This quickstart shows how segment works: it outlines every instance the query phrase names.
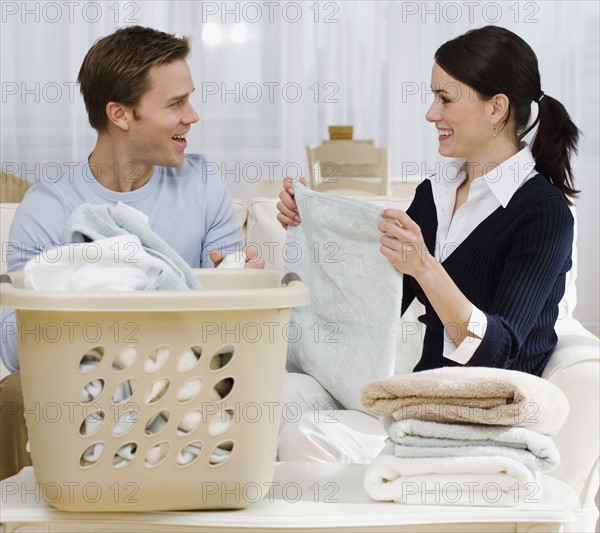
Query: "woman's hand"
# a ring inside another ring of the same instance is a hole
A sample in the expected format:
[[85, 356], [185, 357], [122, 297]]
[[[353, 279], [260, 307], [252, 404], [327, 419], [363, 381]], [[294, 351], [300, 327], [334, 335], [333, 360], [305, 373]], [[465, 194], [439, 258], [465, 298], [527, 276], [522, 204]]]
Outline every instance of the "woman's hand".
[[404, 211], [393, 209], [386, 209], [380, 213], [382, 219], [377, 228], [384, 234], [380, 240], [381, 245], [380, 250], [383, 255], [388, 258], [394, 267], [401, 273], [411, 275], [416, 279], [427, 270], [432, 258], [425, 244], [420, 228]]
[[[289, 177], [284, 178], [284, 189], [280, 192], [279, 197], [281, 201], [277, 203], [278, 214], [277, 219], [286, 230], [289, 225], [297, 226], [301, 222], [294, 197], [293, 180]], [[299, 182], [306, 186], [306, 178], [300, 178]]]

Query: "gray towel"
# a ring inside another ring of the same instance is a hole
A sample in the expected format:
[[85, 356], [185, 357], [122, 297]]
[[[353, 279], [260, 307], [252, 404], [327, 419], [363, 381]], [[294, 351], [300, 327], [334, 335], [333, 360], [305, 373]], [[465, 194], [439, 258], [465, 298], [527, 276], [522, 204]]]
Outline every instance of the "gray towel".
[[302, 222], [298, 227], [288, 227], [284, 270], [297, 272], [311, 290], [311, 305], [292, 310], [288, 349], [288, 371], [310, 374], [346, 409], [362, 410], [360, 395], [362, 387], [371, 380], [393, 375], [401, 298], [401, 276], [380, 252], [381, 233], [377, 228], [380, 209], [365, 202], [311, 191], [297, 182], [295, 186], [295, 197]]
[[550, 437], [526, 428], [514, 427], [472, 425], [468, 424], [449, 424], [409, 419], [395, 422], [392, 416], [384, 418], [384, 426], [389, 425], [387, 432], [393, 444], [390, 452], [399, 457], [421, 458], [436, 457], [502, 456], [515, 459], [534, 471], [549, 472], [557, 468], [560, 461], [559, 453], [553, 441]]
[[66, 242], [81, 243], [111, 237], [130, 234], [136, 235], [147, 253], [165, 262], [165, 268], [159, 275], [153, 284], [147, 287], [146, 290], [180, 290], [199, 289], [200, 285], [191, 268], [174, 250], [146, 225], [131, 213], [131, 209], [105, 204], [81, 204], [72, 214], [67, 224], [66, 237]]

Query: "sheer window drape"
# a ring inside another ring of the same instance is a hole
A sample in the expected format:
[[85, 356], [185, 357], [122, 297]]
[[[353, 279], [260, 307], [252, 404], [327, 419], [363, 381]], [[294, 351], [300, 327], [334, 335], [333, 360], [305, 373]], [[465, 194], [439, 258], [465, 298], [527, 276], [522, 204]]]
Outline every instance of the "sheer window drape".
[[[598, 125], [599, 3], [586, 1], [503, 2], [413, 1], [308, 1], [298, 2], [115, 1], [103, 2], [2, 2], [1, 50], [2, 108], [0, 123], [2, 169], [32, 179], [40, 175], [49, 175], [86, 156], [93, 147], [96, 133], [90, 129], [75, 79], [85, 53], [95, 40], [121, 26], [137, 23], [192, 38], [192, 54], [189, 60], [196, 88], [192, 100], [201, 118], [189, 137], [189, 151], [205, 153], [228, 183], [235, 196], [248, 198], [260, 194], [260, 178], [281, 179], [282, 175], [308, 175], [305, 146], [322, 142], [330, 124], [353, 124], [356, 138], [370, 139], [391, 149], [391, 175], [415, 177], [441, 164], [434, 129], [423, 117], [432, 99], [428, 89], [434, 51], [445, 41], [469, 29], [495, 22], [521, 35], [538, 53], [543, 90], [563, 102], [584, 135], [574, 166], [583, 195], [578, 203], [580, 220], [591, 220], [597, 229], [599, 216], [593, 198], [598, 199]], [[580, 276], [591, 283], [598, 272], [598, 248], [595, 236], [580, 224]], [[594, 290], [580, 297], [589, 325], [598, 324], [598, 284], [593, 281]]]

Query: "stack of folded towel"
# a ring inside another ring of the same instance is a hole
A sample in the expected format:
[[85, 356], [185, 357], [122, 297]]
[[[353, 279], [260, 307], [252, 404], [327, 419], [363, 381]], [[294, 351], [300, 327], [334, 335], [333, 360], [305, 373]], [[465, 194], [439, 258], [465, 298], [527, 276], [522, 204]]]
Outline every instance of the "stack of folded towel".
[[550, 436], [557, 433], [566, 419], [569, 409], [567, 399], [557, 387], [544, 379], [521, 372], [503, 369], [475, 367], [446, 367], [407, 375], [371, 381], [362, 391], [362, 405], [371, 414], [382, 417], [389, 438], [383, 451], [366, 469], [365, 490], [374, 500], [393, 501], [409, 504], [478, 505], [511, 506], [527, 501], [528, 496], [540, 496], [535, 479], [535, 472], [550, 472], [559, 465], [559, 454]]

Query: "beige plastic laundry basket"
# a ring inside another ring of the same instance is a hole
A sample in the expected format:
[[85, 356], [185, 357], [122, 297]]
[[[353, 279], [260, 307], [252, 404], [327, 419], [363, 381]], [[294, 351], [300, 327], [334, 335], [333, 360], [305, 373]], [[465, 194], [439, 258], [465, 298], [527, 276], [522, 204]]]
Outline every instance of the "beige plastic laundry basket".
[[195, 271], [204, 290], [113, 293], [38, 292], [25, 289], [21, 272], [0, 285], [3, 306], [15, 308], [25, 412], [36, 479], [44, 499], [57, 508], [74, 511], [142, 511], [241, 508], [264, 497], [273, 478], [287, 342], [299, 334], [288, 331], [291, 308], [309, 303], [309, 289], [291, 274], [262, 270], [200, 270]]

